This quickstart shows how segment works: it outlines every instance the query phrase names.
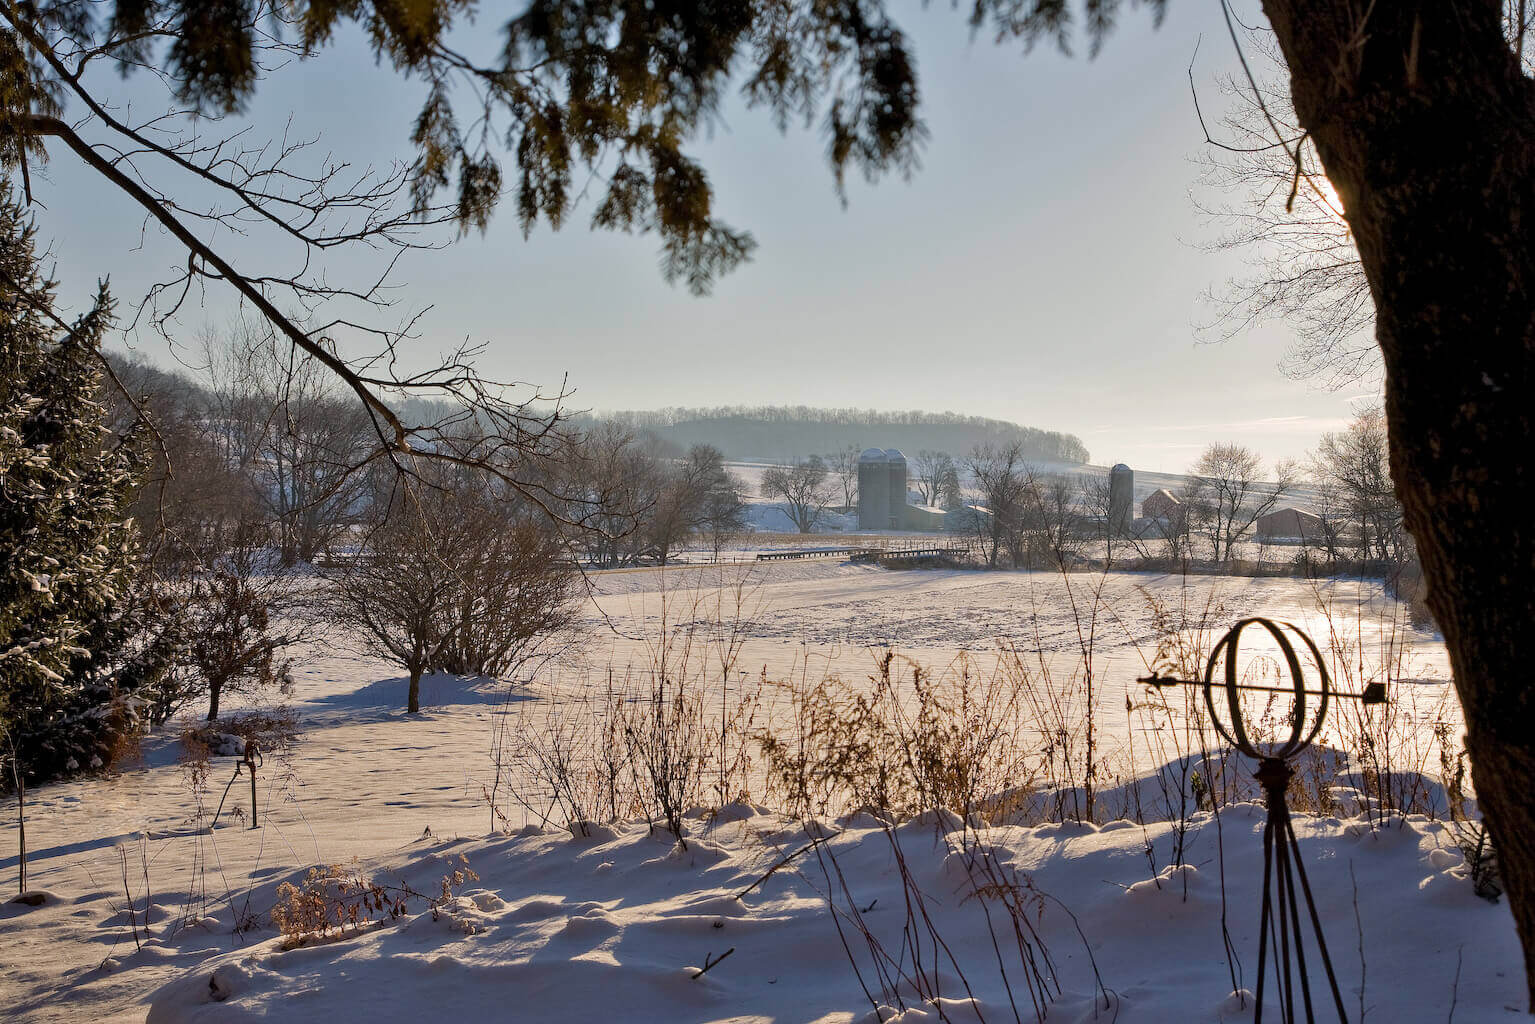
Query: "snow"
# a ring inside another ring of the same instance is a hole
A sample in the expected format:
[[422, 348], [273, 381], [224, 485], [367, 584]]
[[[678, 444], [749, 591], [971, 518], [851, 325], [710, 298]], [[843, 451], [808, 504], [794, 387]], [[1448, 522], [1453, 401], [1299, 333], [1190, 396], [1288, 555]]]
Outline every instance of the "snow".
[[[405, 683], [397, 671], [329, 641], [295, 665], [293, 703], [304, 734], [289, 755], [270, 753], [258, 777], [259, 829], [248, 828], [249, 784], [230, 757], [215, 757], [201, 800], [205, 822], [231, 783], [218, 827], [208, 830], [170, 735], [147, 738], [142, 763], [111, 777], [49, 785], [31, 793], [29, 888], [46, 892], [40, 904], [0, 903], [0, 1000], [9, 1021], [459, 1020], [832, 1022], [958, 1020], [1010, 1020], [1009, 984], [1023, 1020], [1033, 1020], [1016, 941], [987, 868], [1022, 873], [1044, 895], [1028, 903], [1060, 983], [1049, 1021], [1187, 1022], [1251, 1019], [1233, 988], [1254, 989], [1263, 811], [1250, 803], [1194, 814], [1184, 864], [1174, 866], [1172, 826], [1126, 822], [1011, 825], [931, 811], [895, 828], [882, 807], [856, 808], [837, 822], [805, 825], [745, 800], [689, 817], [687, 847], [637, 821], [495, 831], [483, 795], [494, 728], [520, 708], [569, 696], [591, 671], [645, 659], [658, 629], [712, 599], [714, 613], [746, 593], [744, 666], [775, 675], [807, 660], [857, 680], [887, 644], [939, 668], [962, 655], [986, 658], [1000, 635], [1036, 643], [1049, 659], [1072, 657], [1071, 588], [1094, 580], [1025, 573], [894, 572], [831, 560], [596, 574], [585, 647], [516, 686], [435, 675], [423, 680], [423, 715], [401, 713]], [[1333, 795], [1345, 818], [1294, 818], [1350, 1016], [1384, 1020], [1445, 1019], [1491, 1022], [1523, 1012], [1522, 960], [1508, 909], [1475, 897], [1452, 828], [1421, 816], [1381, 819], [1343, 775]], [[1226, 621], [1257, 611], [1292, 619], [1319, 637], [1343, 621], [1366, 654], [1406, 637], [1414, 643], [1411, 692], [1444, 693], [1443, 644], [1404, 625], [1375, 585], [1197, 578], [1192, 603], [1219, 596]], [[269, 918], [283, 884], [299, 886], [317, 864], [414, 891], [403, 917], [363, 922], [343, 936], [287, 948]], [[1125, 710], [1152, 634], [1145, 596], [1188, 597], [1180, 579], [1114, 573], [1103, 579], [1099, 701], [1111, 746], [1130, 733]], [[882, 991], [867, 942], [849, 923], [860, 919], [883, 949], [900, 952], [907, 904], [902, 861], [954, 960], [935, 955], [926, 931], [922, 977], [910, 965]], [[17, 833], [11, 816], [0, 831], [0, 874], [13, 885]], [[738, 897], [821, 830], [836, 835]], [[1220, 928], [1223, 886], [1231, 939], [1242, 965], [1234, 984]], [[479, 878], [441, 886], [465, 862]]]
[[[1219, 928], [1221, 889], [1214, 820], [1200, 815], [1186, 866], [1152, 870], [1145, 850], [1165, 851], [1166, 827], [1047, 826], [939, 834], [931, 822], [894, 829], [850, 827], [792, 870], [779, 871], [742, 900], [734, 897], [806, 837], [796, 823], [761, 814], [699, 831], [686, 850], [638, 824], [578, 843], [563, 831], [477, 839], [424, 838], [359, 866], [362, 873], [428, 893], [462, 857], [480, 876], [436, 910], [421, 904], [399, 921], [366, 925], [340, 938], [285, 950], [283, 937], [259, 933], [186, 969], [148, 995], [151, 1024], [267, 1019], [288, 1021], [502, 1019], [513, 1004], [520, 1019], [578, 1021], [873, 1021], [831, 917], [831, 902], [847, 917], [852, 904], [885, 949], [899, 949], [906, 897], [893, 851], [899, 848], [951, 953], [929, 965], [951, 1020], [1013, 1019], [985, 918], [1001, 914], [977, 864], [983, 852], [1030, 876], [1042, 894], [1033, 913], [1060, 986], [1050, 1020], [1114, 1020], [1094, 982], [1095, 966], [1122, 1021], [1245, 1021], [1252, 1011], [1233, 995]], [[1297, 824], [1347, 1006], [1383, 1020], [1420, 1020], [1447, 1014], [1453, 993], [1462, 1020], [1483, 1021], [1515, 1016], [1521, 995], [1519, 950], [1508, 913], [1473, 896], [1441, 824], [1417, 817], [1355, 832], [1335, 819], [1302, 819]], [[1225, 884], [1233, 944], [1243, 958], [1242, 988], [1253, 988], [1262, 814], [1257, 806], [1235, 805], [1224, 816]], [[169, 944], [119, 956], [115, 973], [146, 971], [182, 955]], [[905, 983], [874, 996], [882, 1005], [907, 1007], [901, 1022], [937, 1019]], [[1003, 947], [1014, 993], [1023, 999], [1016, 950]], [[65, 915], [85, 900], [38, 911], [27, 927], [45, 929], [45, 914]], [[867, 980], [872, 974], [867, 947], [852, 946]], [[211, 936], [198, 930], [179, 944], [200, 950]], [[258, 886], [257, 903], [273, 900], [275, 877]], [[729, 948], [735, 952], [700, 978], [696, 971]], [[838, 870], [850, 883], [845, 895], [835, 885]]]
[[[595, 605], [616, 631], [597, 635], [587, 653], [595, 665], [645, 663], [661, 623], [687, 621], [700, 601], [712, 616], [731, 614], [730, 599], [721, 604], [717, 594], [742, 594], [740, 615], [750, 620], [740, 665], [753, 676], [764, 666], [774, 678], [785, 678], [811, 657], [817, 670], [858, 678], [868, 675], [877, 656], [891, 649], [940, 672], [964, 655], [978, 659], [983, 669], [995, 658], [999, 638], [1041, 651], [1064, 672], [1077, 657], [1079, 638], [1073, 606], [1088, 612], [1097, 604], [1096, 675], [1104, 682], [1099, 702], [1123, 735], [1125, 698], [1141, 692], [1134, 679], [1147, 674], [1156, 638], [1148, 599], [1187, 605], [1195, 616], [1208, 607], [1217, 611], [1222, 630], [1241, 615], [1261, 614], [1297, 624], [1324, 646], [1369, 663], [1397, 650], [1397, 675], [1424, 680], [1422, 692], [1402, 695], [1426, 709], [1448, 692], [1449, 667], [1443, 644], [1431, 632], [1412, 629], [1398, 604], [1384, 597], [1378, 581], [1312, 581], [1282, 578], [1181, 577], [1146, 573], [1072, 574], [955, 570], [891, 571], [874, 566], [819, 559], [600, 574], [595, 580]], [[1332, 664], [1332, 675], [1342, 685], [1348, 678], [1348, 665]]]

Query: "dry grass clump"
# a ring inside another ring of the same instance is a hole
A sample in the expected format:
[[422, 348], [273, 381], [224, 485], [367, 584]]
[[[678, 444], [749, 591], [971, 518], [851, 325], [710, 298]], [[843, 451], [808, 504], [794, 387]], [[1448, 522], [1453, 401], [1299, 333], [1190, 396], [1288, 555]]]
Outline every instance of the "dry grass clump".
[[600, 680], [577, 688], [575, 696], [543, 701], [510, 695], [493, 740], [494, 779], [483, 789], [494, 821], [509, 825], [511, 804], [540, 825], [556, 822], [586, 836], [592, 823], [640, 817], [687, 845], [688, 818], [700, 808], [750, 798], [753, 763], [751, 741], [761, 687], [750, 687], [736, 666], [742, 645], [751, 632], [752, 594], [742, 580], [733, 586], [665, 598], [658, 634], [644, 663], [619, 670], [610, 667]]
[[780, 711], [754, 733], [764, 761], [766, 795], [790, 814], [824, 815], [866, 805], [900, 819], [933, 808], [944, 808], [964, 818], [983, 809], [995, 794], [1018, 791], [1030, 782], [1021, 692], [1004, 673], [979, 674], [970, 658], [961, 657], [936, 679], [917, 662], [887, 652], [877, 658], [864, 686], [834, 676], [768, 684]]
[[403, 884], [384, 886], [364, 876], [356, 862], [349, 866], [328, 865], [311, 868], [300, 885], [284, 882], [277, 887], [278, 901], [271, 911], [272, 921], [284, 938], [283, 949], [292, 949], [312, 942], [344, 937], [377, 922], [396, 920], [408, 914], [411, 899], [428, 901], [435, 918], [440, 908], [451, 902], [464, 884], [480, 879], [461, 855], [451, 871], [443, 876], [439, 896], [428, 897]]

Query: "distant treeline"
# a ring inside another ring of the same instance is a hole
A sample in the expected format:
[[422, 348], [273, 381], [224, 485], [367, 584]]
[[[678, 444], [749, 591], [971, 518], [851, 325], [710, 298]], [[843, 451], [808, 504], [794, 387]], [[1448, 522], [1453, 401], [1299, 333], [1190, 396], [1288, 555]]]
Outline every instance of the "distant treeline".
[[894, 411], [848, 408], [833, 409], [798, 406], [733, 407], [671, 408], [649, 411], [617, 411], [592, 414], [591, 419], [604, 420], [651, 433], [684, 449], [696, 444], [711, 444], [733, 459], [775, 459], [838, 451], [849, 446], [899, 448], [909, 455], [925, 449], [963, 455], [979, 445], [1022, 442], [1026, 459], [1083, 464], [1089, 459], [1086, 447], [1076, 436], [989, 418], [946, 412]]

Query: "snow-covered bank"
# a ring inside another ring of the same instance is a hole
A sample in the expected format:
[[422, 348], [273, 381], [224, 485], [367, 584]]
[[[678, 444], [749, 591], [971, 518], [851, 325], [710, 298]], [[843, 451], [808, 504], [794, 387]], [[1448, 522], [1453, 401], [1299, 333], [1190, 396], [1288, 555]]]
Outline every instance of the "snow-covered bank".
[[[854, 828], [774, 874], [743, 900], [734, 897], [805, 839], [798, 824], [758, 815], [701, 832], [685, 850], [637, 825], [583, 839], [560, 831], [476, 840], [420, 839], [398, 853], [358, 865], [372, 879], [433, 895], [463, 860], [479, 875], [435, 910], [420, 899], [405, 917], [290, 951], [270, 930], [251, 933], [243, 946], [212, 956], [152, 994], [151, 1024], [268, 1019], [303, 1021], [519, 1020], [585, 1022], [874, 1021], [849, 959], [850, 949], [876, 1002], [905, 1012], [902, 1022], [939, 1019], [898, 976], [894, 991], [881, 992], [850, 905], [887, 951], [901, 955], [907, 895], [885, 831]], [[1032, 905], [1060, 987], [1051, 1021], [1192, 1022], [1250, 1019], [1234, 1000], [1221, 932], [1221, 877], [1215, 822], [1201, 814], [1185, 868], [1153, 872], [1145, 849], [1166, 855], [1167, 827], [1058, 825], [984, 830], [982, 838], [1004, 865], [1026, 873], [1044, 896]], [[1373, 831], [1363, 821], [1299, 818], [1297, 826], [1348, 1008], [1380, 1020], [1440, 1020], [1488, 1021], [1518, 1017], [1523, 990], [1517, 941], [1507, 911], [1474, 897], [1445, 826], [1415, 817]], [[894, 834], [952, 959], [929, 944], [924, 956], [951, 1020], [1014, 1020], [1007, 987], [1030, 1021], [1021, 961], [998, 901], [958, 843], [927, 824], [902, 826]], [[1262, 812], [1255, 803], [1228, 807], [1221, 821], [1228, 920], [1245, 987], [1254, 981]], [[117, 971], [130, 972], [209, 945], [209, 934], [196, 930], [118, 957]], [[7, 930], [40, 929], [90, 903], [68, 900], [36, 910], [6, 910]], [[272, 903], [279, 878], [262, 883], [256, 902]], [[847, 949], [828, 907], [833, 892]], [[1003, 943], [994, 949], [987, 914]], [[702, 978], [695, 973], [729, 950]], [[1096, 992], [1094, 968], [1110, 996]]]

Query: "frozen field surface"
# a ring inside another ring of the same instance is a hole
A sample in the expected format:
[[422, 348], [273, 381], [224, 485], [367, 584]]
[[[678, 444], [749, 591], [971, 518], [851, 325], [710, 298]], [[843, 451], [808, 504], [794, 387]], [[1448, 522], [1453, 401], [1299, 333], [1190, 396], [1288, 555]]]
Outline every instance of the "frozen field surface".
[[1413, 629], [1399, 603], [1384, 596], [1379, 581], [1308, 581], [1299, 579], [1161, 575], [1144, 573], [1074, 574], [948, 570], [893, 571], [827, 559], [596, 574], [589, 662], [600, 667], [644, 662], [662, 632], [693, 621], [741, 619], [747, 637], [737, 666], [749, 675], [787, 676], [808, 656], [818, 670], [860, 679], [872, 671], [876, 656], [891, 650], [939, 673], [962, 654], [973, 657], [983, 673], [1003, 642], [1034, 658], [1039, 651], [1061, 679], [1077, 670], [1083, 643], [1091, 638], [1102, 706], [1112, 712], [1148, 670], [1159, 639], [1153, 605], [1192, 621], [1207, 619], [1216, 637], [1237, 619], [1258, 614], [1295, 623], [1345, 665], [1329, 664], [1337, 681], [1391, 664], [1394, 674], [1423, 682], [1414, 699], [1428, 705], [1431, 696], [1446, 693], [1450, 674], [1443, 644], [1432, 631]]
[[[838, 865], [808, 854], [741, 901], [731, 898], [804, 840], [802, 826], [745, 807], [711, 830], [698, 820], [687, 852], [633, 824], [586, 839], [534, 828], [519, 836], [494, 835], [484, 795], [495, 725], [532, 703], [556, 701], [608, 667], [643, 662], [680, 622], [742, 623], [741, 672], [777, 674], [809, 660], [852, 679], [862, 678], [888, 645], [938, 670], [966, 651], [986, 657], [1001, 636], [1071, 667], [1082, 609], [1096, 609], [1099, 698], [1106, 714], [1119, 713], [1154, 641], [1148, 594], [1202, 608], [1217, 601], [1223, 622], [1258, 613], [1292, 619], [1318, 636], [1342, 630], [1363, 655], [1409, 639], [1416, 691], [1443, 692], [1443, 648], [1431, 634], [1414, 632], [1375, 584], [1169, 577], [889, 571], [829, 561], [595, 574], [585, 647], [544, 668], [531, 685], [429, 676], [420, 717], [401, 713], [405, 682], [392, 667], [348, 652], [339, 636], [305, 654], [291, 700], [303, 734], [289, 754], [269, 757], [258, 776], [259, 829], [248, 829], [249, 782], [221, 757], [196, 789], [170, 735], [148, 737], [141, 762], [115, 775], [39, 788], [28, 813], [31, 887], [53, 893], [40, 907], [0, 905], [0, 1000], [8, 1021], [512, 1019], [534, 1021], [875, 1021], [836, 925], [848, 925], [850, 898], [884, 947], [899, 951], [905, 900], [887, 834], [860, 821], [831, 845]], [[986, 843], [1051, 896], [1037, 907], [1061, 991], [1050, 1021], [1239, 1021], [1220, 932], [1220, 876], [1214, 823], [1202, 820], [1182, 872], [1158, 872], [1170, 859], [1166, 827], [989, 828]], [[1367, 967], [1362, 1001], [1370, 1019], [1442, 1020], [1457, 1000], [1456, 1021], [1512, 1019], [1523, 998], [1518, 949], [1508, 911], [1472, 896], [1454, 840], [1442, 825], [1415, 817], [1383, 830], [1325, 817], [1298, 823], [1352, 1017], [1358, 1019], [1361, 929]], [[931, 824], [897, 833], [961, 967], [927, 957], [951, 1019], [1014, 1020], [1006, 988], [1025, 1006], [1021, 973], [1002, 979], [983, 911], [996, 900]], [[269, 919], [281, 882], [300, 883], [313, 865], [352, 865], [361, 875], [417, 891], [401, 918], [287, 952]], [[1255, 983], [1258, 820], [1238, 806], [1224, 819], [1226, 890], [1244, 986]], [[877, 1002], [905, 1010], [905, 1021], [938, 1019], [912, 992], [880, 994], [863, 935], [847, 935]], [[17, 831], [11, 809], [0, 833], [0, 878], [14, 890]], [[434, 913], [430, 903], [462, 854], [474, 872]], [[1107, 1017], [1088, 962], [1089, 949], [1111, 997]], [[201, 826], [232, 781], [218, 828]], [[731, 947], [736, 951], [696, 981], [692, 972]], [[1017, 946], [1003, 947], [1009, 972], [1021, 970]], [[1355, 922], [1350, 866], [1358, 880], [1359, 920]]]

